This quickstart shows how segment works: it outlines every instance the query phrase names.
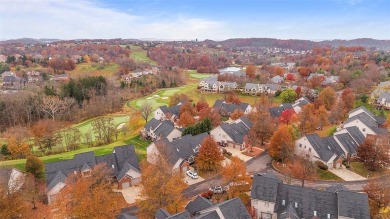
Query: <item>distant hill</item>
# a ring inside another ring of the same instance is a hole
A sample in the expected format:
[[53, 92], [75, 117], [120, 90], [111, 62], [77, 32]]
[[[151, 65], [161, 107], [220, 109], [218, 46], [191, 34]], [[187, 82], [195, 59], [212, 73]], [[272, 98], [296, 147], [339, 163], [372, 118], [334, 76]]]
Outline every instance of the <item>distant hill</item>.
[[41, 39], [25, 38], [21, 38], [19, 39], [15, 39], [0, 41], [0, 44], [44, 44], [60, 41], [62, 40], [56, 39]]
[[300, 40], [294, 39], [284, 40], [268, 38], [238, 38], [236, 39], [230, 39], [222, 41], [218, 41], [206, 40], [203, 42], [209, 45], [215, 45], [220, 44], [226, 47], [240, 49], [250, 49], [255, 50], [256, 48], [263, 47], [269, 48], [276, 47], [285, 49], [302, 50], [310, 50], [316, 47], [331, 46], [331, 47], [348, 46], [362, 46], [367, 48], [371, 48], [373, 47], [385, 50], [390, 50], [390, 40], [379, 40], [367, 38], [358, 39], [350, 40], [329, 40], [317, 42], [308, 40]]

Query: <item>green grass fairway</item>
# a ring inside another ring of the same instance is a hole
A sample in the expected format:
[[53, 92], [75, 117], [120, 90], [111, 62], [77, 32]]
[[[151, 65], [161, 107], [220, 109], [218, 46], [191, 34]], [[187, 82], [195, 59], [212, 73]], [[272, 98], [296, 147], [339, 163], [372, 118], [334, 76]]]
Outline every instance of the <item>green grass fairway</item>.
[[[196, 79], [201, 79], [206, 78], [211, 76], [213, 74], [201, 73], [197, 73], [197, 71], [195, 70], [190, 70], [186, 71], [188, 72], [190, 77]], [[216, 74], [215, 76], [217, 76]]]
[[[73, 151], [63, 153], [59, 154], [40, 157], [45, 163], [55, 162], [74, 158], [74, 155], [77, 154], [92, 151], [94, 152], [96, 156], [99, 156], [111, 153], [114, 147], [123, 145], [132, 144], [134, 145], [139, 160], [146, 158], [146, 147], [152, 142], [148, 141], [144, 141], [140, 140], [139, 135], [137, 135], [125, 140], [117, 141], [107, 145], [98, 147], [85, 148]], [[0, 162], [0, 166], [5, 167], [14, 167], [24, 171], [26, 159], [19, 159], [17, 160], [12, 160], [4, 161]]]
[[138, 61], [144, 62], [148, 63], [152, 65], [157, 65], [157, 63], [156, 62], [152, 60], [147, 57], [147, 51], [143, 49], [139, 46], [130, 45], [131, 50], [130, 57], [135, 60]]
[[105, 64], [103, 69], [98, 69], [99, 64], [97, 63], [84, 63], [80, 64], [77, 64], [75, 69], [67, 72], [71, 78], [76, 78], [84, 76], [98, 76], [103, 75], [101, 76], [111, 77], [114, 73], [118, 71], [119, 67], [118, 65], [114, 63], [106, 65]]

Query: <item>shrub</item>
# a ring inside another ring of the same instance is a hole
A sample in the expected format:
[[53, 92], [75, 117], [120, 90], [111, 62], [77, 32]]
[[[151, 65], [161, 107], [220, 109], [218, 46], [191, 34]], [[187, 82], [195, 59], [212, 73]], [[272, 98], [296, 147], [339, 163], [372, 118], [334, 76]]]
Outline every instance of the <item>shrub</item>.
[[328, 170], [328, 166], [323, 163], [319, 161], [316, 161], [315, 163], [319, 169], [324, 170]]

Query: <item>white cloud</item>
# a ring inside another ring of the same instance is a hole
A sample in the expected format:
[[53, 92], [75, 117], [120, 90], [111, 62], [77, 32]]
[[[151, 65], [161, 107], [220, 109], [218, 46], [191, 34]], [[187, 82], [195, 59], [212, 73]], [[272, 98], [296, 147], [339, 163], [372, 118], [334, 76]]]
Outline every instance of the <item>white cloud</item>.
[[0, 38], [4, 39], [19, 38], [23, 37], [73, 39], [82, 38], [152, 38], [175, 39], [198, 39], [213, 38], [219, 35], [223, 38], [228, 37], [226, 33], [223, 22], [197, 18], [178, 16], [173, 15], [172, 17], [157, 21], [153, 20], [146, 16], [137, 16], [108, 8], [98, 3], [87, 0], [17, 0], [4, 2], [0, 0]]

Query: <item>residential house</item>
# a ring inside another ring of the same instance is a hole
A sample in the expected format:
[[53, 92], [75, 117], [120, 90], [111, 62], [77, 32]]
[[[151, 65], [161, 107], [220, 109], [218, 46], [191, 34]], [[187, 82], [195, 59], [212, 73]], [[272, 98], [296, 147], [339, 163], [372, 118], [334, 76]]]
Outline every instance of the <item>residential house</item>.
[[197, 198], [189, 203], [186, 207], [184, 211], [172, 215], [164, 209], [158, 209], [155, 215], [155, 219], [189, 219], [193, 218], [199, 219], [203, 218], [206, 219], [250, 219], [252, 218], [240, 198], [234, 198], [220, 203], [214, 204], [210, 201], [198, 195]]
[[368, 110], [363, 106], [360, 107], [353, 110], [349, 113], [348, 118], [344, 124], [343, 127], [350, 127], [354, 126], [358, 127], [365, 137], [369, 134], [375, 135], [380, 134], [388, 133], [387, 129], [379, 127], [384, 124], [386, 118], [378, 116], [375, 116]]
[[163, 121], [165, 120], [169, 120], [173, 122], [175, 122], [180, 116], [180, 110], [182, 106], [182, 103], [178, 103], [180, 104], [174, 106], [168, 107], [164, 105], [165, 106], [160, 106], [159, 108], [155, 110], [154, 114], [154, 118], [157, 120]]
[[293, 110], [294, 108], [295, 113], [299, 114], [300, 113], [303, 106], [311, 103], [312, 102], [305, 97], [301, 97], [292, 104]]
[[221, 82], [217, 80], [217, 77], [209, 77], [200, 81], [199, 86], [201, 92], [218, 93], [222, 93], [230, 91], [235, 90], [239, 87], [238, 86], [236, 82]]
[[284, 81], [284, 77], [282, 77], [278, 75], [275, 76], [270, 79], [270, 81], [271, 83], [276, 84], [280, 84]]
[[310, 73], [310, 74], [307, 79], [308, 81], [316, 77], [320, 77], [324, 78], [325, 81], [325, 77], [324, 74], [320, 73]]
[[390, 109], [390, 92], [383, 92], [383, 93], [378, 96], [380, 97], [378, 97], [376, 102], [378, 106], [380, 106], [386, 109]]
[[213, 109], [218, 111], [222, 116], [229, 116], [236, 110], [240, 110], [246, 115], [250, 113], [252, 111], [252, 107], [247, 103], [233, 104], [235, 103], [226, 103], [225, 101], [221, 100], [216, 100], [216, 101], [213, 106]]
[[294, 109], [293, 106], [293, 104], [289, 103], [284, 103], [279, 106], [277, 107], [272, 107], [268, 109], [270, 114], [273, 118], [279, 118], [280, 116], [285, 110], [290, 109]]
[[95, 156], [93, 152], [88, 152], [75, 155], [73, 159], [49, 163], [45, 164], [45, 172], [47, 188], [46, 189], [49, 203], [53, 202], [56, 196], [66, 185], [66, 179], [71, 174], [82, 174], [82, 176], [87, 177], [91, 174], [91, 170], [98, 164], [105, 164], [112, 172], [112, 176], [118, 184], [118, 188], [121, 189], [127, 188], [130, 186], [139, 185], [141, 180], [141, 176], [138, 159], [133, 145], [128, 145], [124, 146], [119, 146], [114, 148], [111, 154], [100, 156]]
[[321, 82], [321, 85], [326, 86], [332, 85], [338, 83], [339, 81], [339, 76], [328, 76], [330, 77], [325, 77], [324, 81]]
[[3, 86], [7, 86], [10, 87], [15, 86], [19, 84], [20, 85], [22, 84], [22, 80], [21, 78], [14, 75], [12, 76], [3, 76], [2, 81], [3, 79]]
[[273, 94], [281, 90], [281, 86], [277, 84], [260, 84], [246, 83], [244, 90], [244, 93], [252, 95], [258, 95], [262, 93], [271, 94]]
[[161, 121], [154, 118], [153, 118], [145, 125], [143, 130], [141, 130], [141, 137], [144, 139], [149, 139], [153, 141], [154, 141], [166, 138], [170, 141], [172, 141], [176, 138], [180, 137], [182, 135], [182, 131], [181, 131], [173, 126], [175, 125], [169, 120]]
[[68, 81], [70, 79], [68, 75], [66, 74], [57, 74], [53, 76], [52, 80], [57, 81]]
[[195, 161], [195, 158], [199, 151], [201, 144], [206, 137], [209, 136], [206, 132], [195, 136], [190, 135], [186, 135], [180, 138], [170, 141], [167, 139], [162, 139], [152, 143], [147, 148], [147, 161], [150, 163], [155, 163], [154, 159], [156, 155], [160, 154], [161, 151], [164, 151], [164, 155], [167, 156], [167, 160], [175, 171], [185, 172], [185, 171], [189, 170], [189, 165]]
[[12, 193], [17, 191], [23, 186], [24, 182], [24, 174], [20, 171], [18, 169], [12, 168], [11, 168], [4, 167], [0, 168], [0, 185], [7, 189], [8, 194], [9, 193]]
[[5, 77], [10, 76], [14, 76], [15, 77], [16, 76], [14, 72], [10, 71], [6, 71], [1, 74], [2, 78], [3, 81]]
[[212, 130], [211, 130], [210, 134], [216, 142], [220, 144], [222, 146], [226, 146], [236, 148], [241, 150], [245, 149], [245, 136], [249, 133], [250, 129], [247, 124], [243, 122], [239, 122], [237, 123], [230, 123], [232, 124], [224, 123], [220, 124], [220, 125]]
[[339, 185], [328, 187], [325, 191], [316, 189], [291, 185], [285, 184], [271, 172], [266, 173], [260, 173], [254, 175], [251, 191], [251, 204], [255, 211], [258, 218], [277, 219], [283, 218], [288, 219], [314, 218], [333, 219], [347, 218], [362, 219], [370, 218], [370, 213], [367, 194], [354, 192], [350, 191], [343, 186]]

